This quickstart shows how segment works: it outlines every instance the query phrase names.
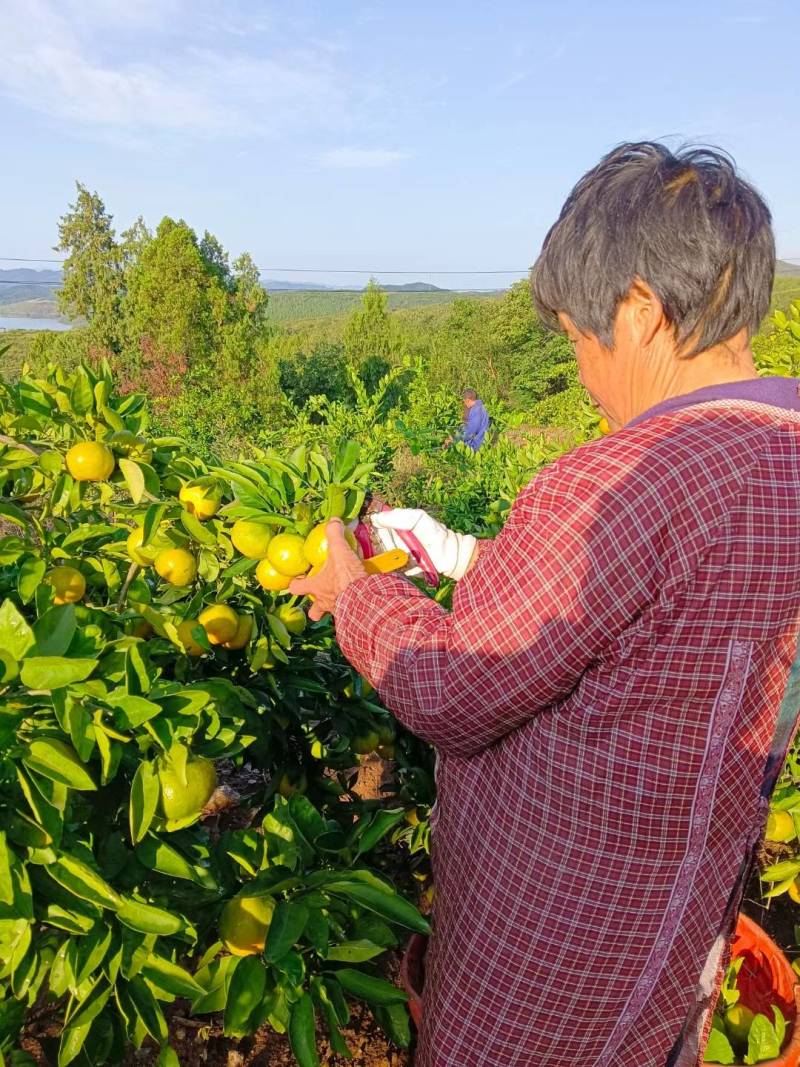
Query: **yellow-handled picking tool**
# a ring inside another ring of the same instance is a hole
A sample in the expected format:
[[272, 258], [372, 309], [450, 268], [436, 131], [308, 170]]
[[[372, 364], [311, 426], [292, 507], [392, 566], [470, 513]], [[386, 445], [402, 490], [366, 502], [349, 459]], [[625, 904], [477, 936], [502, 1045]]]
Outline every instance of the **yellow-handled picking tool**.
[[363, 560], [364, 567], [368, 574], [384, 574], [403, 569], [409, 564], [409, 554], [401, 549], [395, 548]]

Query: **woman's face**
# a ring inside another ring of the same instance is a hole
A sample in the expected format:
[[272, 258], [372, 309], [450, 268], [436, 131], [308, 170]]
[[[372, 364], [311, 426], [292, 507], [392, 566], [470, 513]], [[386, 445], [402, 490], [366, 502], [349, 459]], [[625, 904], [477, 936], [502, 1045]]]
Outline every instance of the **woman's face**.
[[612, 422], [616, 421], [614, 415], [614, 382], [613, 377], [614, 351], [604, 347], [595, 335], [582, 333], [566, 315], [562, 313], [558, 316], [564, 331], [574, 348], [580, 380], [594, 402]]

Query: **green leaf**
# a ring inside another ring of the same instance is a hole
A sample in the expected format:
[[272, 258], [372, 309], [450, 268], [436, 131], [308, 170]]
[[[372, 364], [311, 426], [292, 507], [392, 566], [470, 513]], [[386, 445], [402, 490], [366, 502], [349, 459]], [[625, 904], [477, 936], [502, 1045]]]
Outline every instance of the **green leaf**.
[[4, 831], [0, 830], [0, 902], [10, 905], [14, 904], [14, 887], [12, 879], [11, 868], [12, 855], [7, 846], [6, 841], [6, 835]]
[[47, 568], [45, 561], [40, 558], [31, 556], [24, 560], [19, 569], [17, 587], [22, 602], [26, 604], [32, 600], [45, 575]]
[[140, 465], [131, 459], [125, 458], [120, 458], [118, 464], [124, 478], [133, 503], [138, 504], [142, 501], [146, 490], [144, 473]]
[[297, 901], [280, 900], [275, 907], [270, 924], [264, 950], [264, 958], [269, 962], [274, 962], [285, 956], [295, 945], [302, 934], [308, 919], [308, 910], [304, 905]]
[[168, 506], [165, 504], [152, 504], [147, 509], [143, 523], [143, 532], [142, 547], [148, 546], [153, 536], [157, 533]]
[[230, 985], [224, 1015], [224, 1035], [234, 1037], [242, 1037], [251, 1032], [253, 1028], [249, 1023], [255, 1011], [263, 1001], [267, 982], [267, 970], [259, 956], [251, 955], [242, 958], [236, 967]]
[[364, 962], [371, 959], [385, 951], [384, 947], [365, 939], [347, 941], [330, 947], [326, 957], [329, 960], [355, 963]]
[[361, 821], [357, 826], [357, 856], [370, 851], [391, 829], [404, 819], [405, 813], [404, 808], [389, 810], [384, 808], [376, 812], [370, 822]]
[[188, 880], [214, 892], [217, 888], [217, 883], [209, 870], [191, 863], [176, 849], [156, 836], [151, 834], [141, 842], [136, 849], [136, 856], [145, 866], [169, 877]]
[[104, 697], [104, 701], [120, 713], [117, 717], [119, 724], [124, 728], [133, 729], [150, 720], [162, 712], [162, 706], [141, 696], [133, 696], [121, 690], [116, 690]]
[[155, 815], [160, 793], [158, 776], [152, 763], [144, 760], [138, 767], [132, 782], [129, 805], [129, 819], [131, 840], [134, 846], [144, 839]]
[[79, 369], [76, 373], [70, 395], [70, 406], [74, 414], [80, 415], [84, 415], [92, 411], [94, 404], [94, 396], [92, 388], [85, 371]]
[[149, 987], [143, 979], [137, 976], [131, 979], [128, 984], [127, 990], [136, 1012], [146, 1031], [153, 1039], [162, 1044], [168, 1040], [168, 1027], [162, 1011]]
[[184, 926], [183, 920], [179, 916], [160, 908], [128, 899], [123, 902], [116, 914], [120, 922], [134, 930], [144, 933], [156, 934], [162, 936], [171, 936], [183, 930]]
[[373, 1011], [377, 1021], [391, 1041], [400, 1047], [406, 1049], [410, 1047], [411, 1037], [408, 1008], [400, 1003], [390, 1005], [374, 1006]]
[[62, 1032], [58, 1055], [58, 1067], [68, 1067], [80, 1053], [90, 1029], [91, 1022], [82, 1027], [68, 1027]]
[[372, 1003], [385, 1005], [406, 1003], [408, 998], [405, 992], [387, 981], [368, 975], [361, 971], [349, 968], [343, 968], [335, 972], [335, 977], [346, 992]]
[[50, 691], [82, 681], [89, 677], [98, 665], [98, 660], [85, 658], [68, 659], [60, 656], [37, 656], [24, 660], [21, 670], [21, 679], [24, 685], [34, 690]]
[[332, 1050], [338, 1055], [352, 1060], [352, 1053], [341, 1034], [336, 1009], [329, 995], [327, 987], [319, 976], [314, 976], [310, 983], [311, 992], [315, 1002], [322, 1011], [327, 1027]]
[[205, 992], [187, 970], [170, 960], [163, 957], [151, 954], [143, 966], [142, 975], [159, 989], [171, 995], [184, 997], [191, 1000]]
[[312, 999], [308, 993], [303, 993], [299, 999], [292, 1005], [289, 1027], [289, 1035], [291, 1047], [300, 1067], [319, 1067], [319, 1061], [316, 1042], [315, 1013]]
[[12, 601], [7, 598], [0, 607], [0, 647], [10, 653], [16, 661], [22, 660], [26, 653], [33, 645], [35, 640], [33, 632], [28, 624]]
[[55, 782], [79, 790], [96, 790], [95, 782], [73, 749], [65, 743], [56, 738], [40, 738], [31, 742], [23, 758], [23, 763], [32, 770]]
[[333, 480], [336, 484], [347, 480], [350, 474], [355, 468], [358, 462], [360, 449], [358, 445], [355, 441], [349, 440], [344, 440], [340, 446], [337, 452], [333, 467]]
[[761, 874], [762, 880], [772, 882], [782, 881], [789, 878], [796, 878], [800, 872], [800, 860], [783, 860], [764, 869]]
[[55, 606], [46, 611], [35, 623], [33, 629], [35, 640], [35, 654], [40, 657], [60, 657], [65, 654], [73, 638], [76, 629], [75, 610], [71, 603], [59, 606]]
[[50, 864], [45, 867], [47, 874], [67, 891], [80, 899], [87, 901], [100, 907], [115, 910], [120, 907], [123, 898], [93, 869], [73, 856], [63, 853], [54, 864]]
[[168, 1044], [162, 1047], [156, 1062], [155, 1067], [181, 1067], [180, 1062], [174, 1050]]
[[394, 892], [384, 892], [369, 885], [352, 882], [335, 882], [327, 886], [327, 891], [348, 897], [368, 909], [391, 921], [417, 932], [430, 934], [430, 925], [412, 904]]
[[211, 547], [216, 547], [217, 541], [215, 534], [204, 526], [197, 518], [184, 509], [180, 513], [180, 522], [192, 538], [201, 544]]
[[772, 1059], [780, 1055], [780, 1044], [773, 1026], [764, 1014], [759, 1013], [753, 1018], [748, 1035], [748, 1050], [745, 1059], [745, 1064], [757, 1064], [762, 1061]]

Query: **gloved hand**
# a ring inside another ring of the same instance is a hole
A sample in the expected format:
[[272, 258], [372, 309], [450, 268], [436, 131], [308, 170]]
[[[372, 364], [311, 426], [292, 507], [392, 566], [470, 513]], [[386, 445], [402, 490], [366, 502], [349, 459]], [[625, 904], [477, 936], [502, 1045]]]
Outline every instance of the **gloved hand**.
[[[398, 534], [405, 532], [413, 533], [427, 553], [431, 562], [439, 574], [458, 580], [466, 574], [476, 549], [477, 541], [472, 535], [460, 534], [449, 529], [421, 509], [392, 509], [370, 515], [370, 521], [384, 550], [399, 548], [407, 551], [406, 544]], [[405, 572], [411, 575], [422, 574], [421, 568], [413, 568]]]

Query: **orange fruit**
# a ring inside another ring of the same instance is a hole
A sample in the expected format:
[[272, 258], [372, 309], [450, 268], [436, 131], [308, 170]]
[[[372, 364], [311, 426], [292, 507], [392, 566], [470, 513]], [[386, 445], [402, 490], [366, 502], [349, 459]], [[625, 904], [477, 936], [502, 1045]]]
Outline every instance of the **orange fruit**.
[[206, 650], [203, 646], [198, 643], [192, 632], [195, 627], [200, 625], [198, 619], [187, 619], [180, 622], [176, 627], [179, 638], [187, 655], [194, 657], [200, 657]]
[[790, 841], [796, 837], [796, 833], [794, 820], [790, 812], [786, 811], [769, 812], [766, 828], [765, 840], [772, 842], [778, 842], [782, 843]]
[[194, 557], [187, 549], [177, 548], [160, 550], [154, 561], [155, 570], [162, 578], [170, 584], [179, 587], [189, 586], [194, 580], [197, 574], [197, 565]]
[[275, 906], [274, 898], [267, 896], [248, 896], [243, 893], [233, 898], [225, 904], [221, 915], [219, 930], [221, 939], [228, 951], [237, 956], [255, 955], [263, 951]]
[[267, 550], [267, 558], [278, 573], [291, 578], [305, 574], [308, 570], [310, 565], [304, 554], [304, 539], [298, 535], [290, 533], [281, 533], [272, 538]]
[[179, 499], [189, 513], [201, 521], [205, 521], [215, 515], [221, 506], [221, 492], [219, 488], [196, 485], [190, 483], [182, 487], [179, 493]]
[[374, 752], [380, 741], [378, 733], [372, 729], [362, 734], [354, 736], [350, 743], [350, 747], [353, 752], [360, 755], [365, 755]]
[[150, 545], [143, 549], [142, 544], [144, 537], [144, 532], [143, 527], [136, 527], [129, 535], [126, 542], [127, 553], [130, 559], [135, 563], [143, 567], [150, 567], [159, 551]]
[[724, 1017], [725, 1027], [734, 1042], [746, 1046], [751, 1025], [755, 1016], [754, 1012], [743, 1004], [736, 1003], [726, 1011]]
[[304, 794], [307, 789], [307, 777], [305, 772], [289, 774], [288, 772], [282, 775], [278, 785], [278, 793], [286, 799], [294, 793]]
[[94, 441], [84, 441], [72, 446], [66, 454], [66, 466], [71, 476], [77, 481], [88, 481], [97, 482], [107, 480], [113, 472], [115, 465], [115, 460], [112, 451], [104, 444]]
[[239, 650], [244, 648], [249, 643], [253, 630], [254, 618], [250, 615], [238, 615], [237, 628], [233, 637], [222, 644], [225, 648], [231, 650]]
[[275, 591], [282, 591], [288, 589], [292, 579], [278, 571], [273, 565], [267, 557], [260, 561], [256, 568], [255, 574], [258, 582], [264, 590]]
[[297, 636], [302, 635], [306, 627], [307, 620], [305, 614], [301, 608], [287, 604], [282, 604], [274, 613], [284, 625], [290, 634]]
[[800, 904], [800, 880], [796, 880], [788, 887], [788, 895], [794, 902]]
[[244, 520], [238, 520], [231, 529], [231, 540], [234, 546], [243, 556], [253, 559], [262, 559], [266, 557], [268, 546], [272, 536], [269, 528], [265, 524]]
[[598, 424], [598, 428], [599, 432], [603, 435], [607, 435], [612, 432], [610, 424], [605, 417], [601, 417]]
[[235, 611], [226, 604], [215, 603], [210, 605], [201, 612], [198, 618], [199, 623], [204, 629], [211, 645], [222, 644], [233, 639], [236, 634], [238, 626], [238, 617]]
[[200, 813], [212, 795], [217, 785], [217, 775], [212, 761], [202, 757], [188, 759], [186, 766], [186, 784], [181, 780], [174, 769], [167, 763], [162, 763], [158, 772], [160, 791], [159, 807], [162, 815], [168, 820], [175, 821]]
[[[323, 522], [314, 527], [305, 539], [303, 550], [306, 559], [312, 567], [319, 567], [327, 560], [328, 550], [328, 543], [326, 529], [327, 523]], [[356, 539], [350, 530], [345, 527], [345, 539], [352, 549], [356, 550]]]
[[47, 579], [54, 590], [54, 603], [58, 605], [79, 602], [83, 597], [86, 590], [86, 581], [82, 574], [75, 568], [65, 565], [57, 566], [50, 571]]

